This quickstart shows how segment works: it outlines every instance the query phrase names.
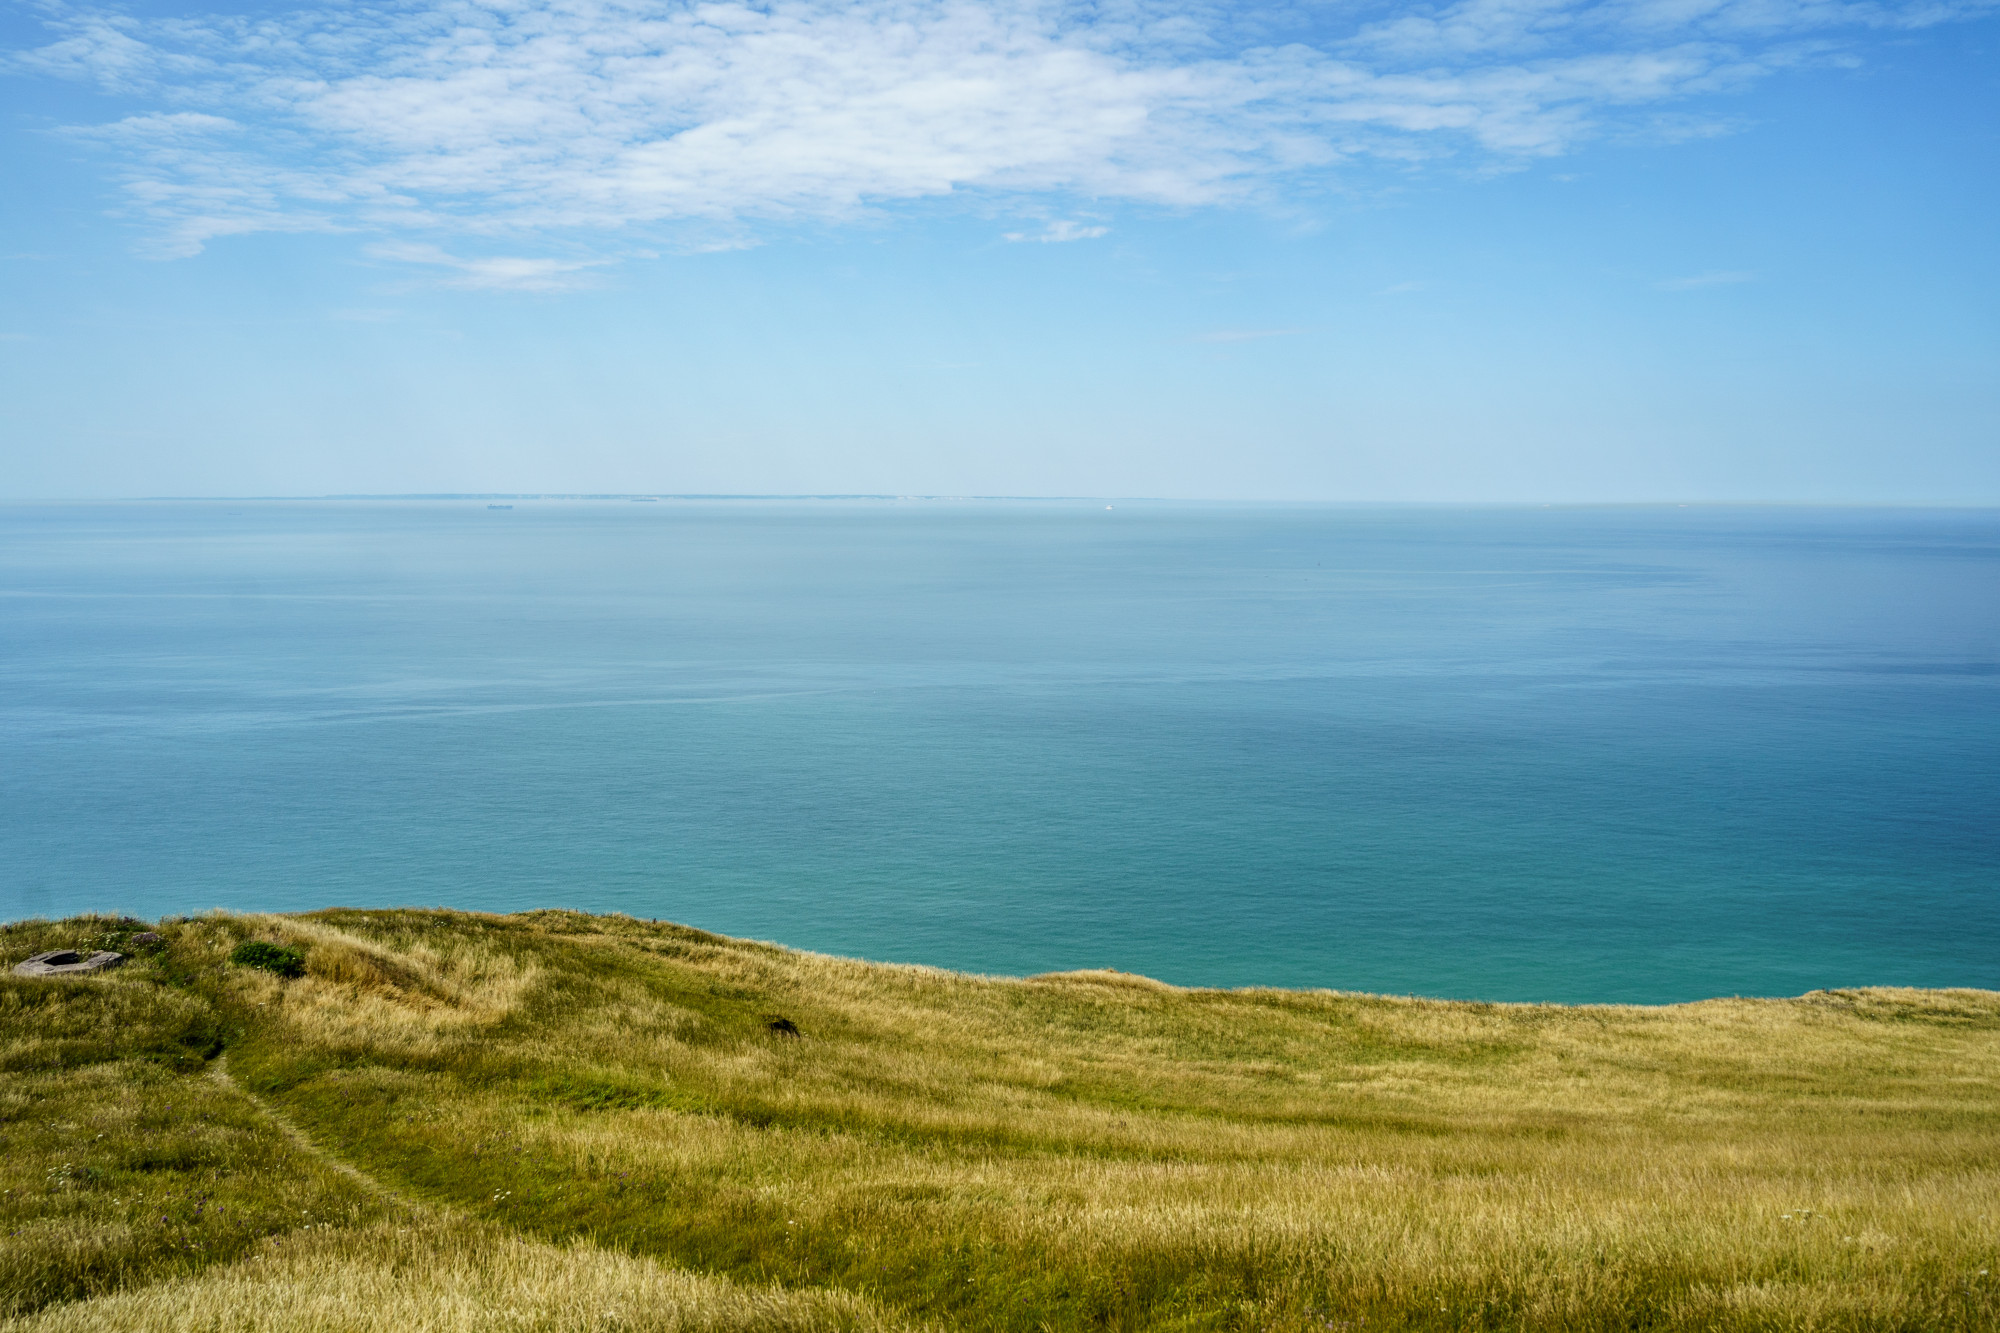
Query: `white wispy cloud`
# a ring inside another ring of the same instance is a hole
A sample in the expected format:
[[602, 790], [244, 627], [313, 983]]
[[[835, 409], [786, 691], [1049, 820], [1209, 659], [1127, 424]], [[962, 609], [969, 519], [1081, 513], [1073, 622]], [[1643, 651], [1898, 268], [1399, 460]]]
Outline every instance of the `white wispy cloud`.
[[1758, 274], [1748, 271], [1713, 271], [1697, 275], [1665, 279], [1654, 284], [1659, 290], [1680, 291], [1746, 283], [1756, 280]]
[[537, 292], [568, 291], [592, 284], [590, 270], [615, 262], [609, 258], [581, 260], [510, 256], [460, 256], [449, 253], [435, 245], [409, 241], [371, 243], [364, 251], [370, 258], [445, 269], [449, 274], [443, 285], [473, 289]]
[[1039, 232], [1024, 232], [1020, 231], [1004, 233], [1003, 239], [1010, 242], [1062, 243], [1099, 238], [1109, 233], [1110, 229], [1107, 225], [1087, 224], [1070, 220], [1051, 221]]
[[[1232, 9], [1204, 0], [768, 0], [393, 0], [295, 9], [279, 16], [145, 19], [120, 10], [48, 0], [52, 41], [4, 57], [9, 71], [90, 81], [149, 110], [79, 132], [104, 145], [162, 254], [190, 254], [216, 237], [263, 230], [355, 230], [433, 245], [394, 252], [470, 284], [545, 290], [576, 282], [597, 259], [535, 260], [460, 253], [603, 236], [605, 253], [630, 253], [635, 235], [692, 248], [744, 244], [770, 222], [848, 220], [899, 202], [976, 192], [991, 200], [1067, 198], [1189, 207], [1252, 199], [1377, 159], [1404, 165], [1448, 158], [1488, 166], [1553, 155], [1644, 113], [1665, 124], [1667, 107], [1740, 88], [1785, 66], [1837, 57], [1837, 39], [1872, 28], [1913, 28], [1993, 11], [1994, 0], [1463, 0], [1338, 30], [1313, 8]], [[1063, 241], [1103, 234], [1096, 224], [1056, 223], [1009, 239]]]

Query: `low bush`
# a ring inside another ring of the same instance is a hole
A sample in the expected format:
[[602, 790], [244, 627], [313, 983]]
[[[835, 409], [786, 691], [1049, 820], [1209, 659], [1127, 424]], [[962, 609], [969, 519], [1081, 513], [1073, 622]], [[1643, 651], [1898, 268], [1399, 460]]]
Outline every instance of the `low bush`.
[[230, 961], [237, 965], [263, 969], [288, 978], [296, 978], [304, 974], [304, 954], [302, 949], [278, 946], [264, 941], [252, 940], [238, 945], [230, 955]]

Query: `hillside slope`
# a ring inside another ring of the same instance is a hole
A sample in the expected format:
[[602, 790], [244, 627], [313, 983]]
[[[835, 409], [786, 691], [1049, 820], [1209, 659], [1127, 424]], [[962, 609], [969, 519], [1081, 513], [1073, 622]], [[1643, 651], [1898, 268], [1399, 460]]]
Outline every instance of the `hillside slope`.
[[[998, 980], [816, 956], [621, 917], [334, 911], [302, 917], [216, 917], [169, 923], [132, 964], [100, 979], [0, 981], [0, 1211], [6, 1328], [355, 1327], [1522, 1329], [2000, 1328], [2000, 994], [1871, 990], [1654, 1008], [1483, 1005], [1321, 993], [1185, 991], [1114, 972]], [[121, 945], [141, 924], [82, 918], [0, 931], [0, 964], [57, 946]], [[250, 938], [304, 949], [305, 975], [292, 980], [227, 961]]]

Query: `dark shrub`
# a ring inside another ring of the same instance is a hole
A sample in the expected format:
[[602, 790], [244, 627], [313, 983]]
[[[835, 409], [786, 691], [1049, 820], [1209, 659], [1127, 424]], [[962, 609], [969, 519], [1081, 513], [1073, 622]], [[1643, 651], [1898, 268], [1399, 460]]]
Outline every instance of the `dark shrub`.
[[246, 941], [235, 948], [230, 957], [231, 963], [267, 970], [288, 978], [298, 977], [304, 973], [304, 955], [302, 949], [282, 947], [262, 941]]

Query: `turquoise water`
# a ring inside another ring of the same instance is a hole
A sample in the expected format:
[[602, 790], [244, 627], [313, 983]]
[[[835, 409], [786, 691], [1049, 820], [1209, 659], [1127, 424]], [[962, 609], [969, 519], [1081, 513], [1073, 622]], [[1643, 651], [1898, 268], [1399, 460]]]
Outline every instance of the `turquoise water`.
[[1184, 983], [1313, 986], [1505, 999], [1655, 1001], [1869, 983], [2000, 987], [2000, 515], [1990, 511], [1252, 508], [1042, 503], [517, 502], [511, 511], [464, 502], [46, 504], [0, 508], [0, 915], [409, 904], [617, 910], [823, 950], [1000, 973], [1111, 965]]

